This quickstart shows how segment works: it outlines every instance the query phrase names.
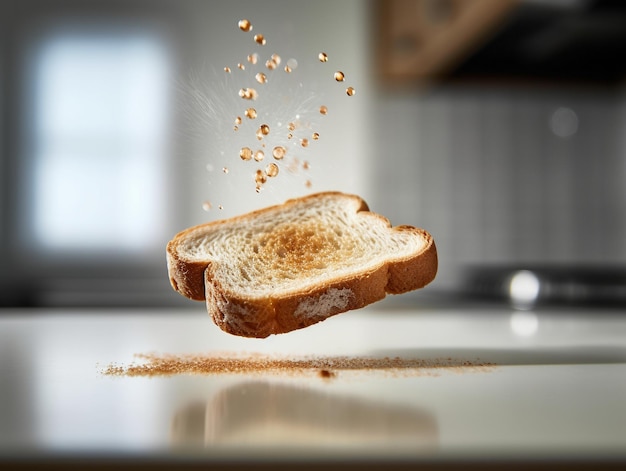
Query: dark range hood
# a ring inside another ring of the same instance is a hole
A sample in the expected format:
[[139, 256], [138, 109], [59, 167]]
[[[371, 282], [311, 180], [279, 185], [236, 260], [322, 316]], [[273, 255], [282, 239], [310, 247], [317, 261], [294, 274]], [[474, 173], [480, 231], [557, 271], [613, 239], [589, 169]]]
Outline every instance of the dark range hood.
[[451, 71], [450, 77], [492, 77], [538, 79], [565, 81], [589, 81], [621, 84], [626, 71], [626, 2], [619, 0], [594, 0], [590, 1], [565, 1], [524, 2], [515, 9], [490, 40]]
[[587, 83], [620, 85], [624, 80], [626, 66], [626, 2], [618, 0], [385, 0], [379, 3], [376, 18], [378, 25], [377, 45], [378, 57], [376, 64], [378, 74], [385, 84], [403, 84], [465, 80], [482, 80]]

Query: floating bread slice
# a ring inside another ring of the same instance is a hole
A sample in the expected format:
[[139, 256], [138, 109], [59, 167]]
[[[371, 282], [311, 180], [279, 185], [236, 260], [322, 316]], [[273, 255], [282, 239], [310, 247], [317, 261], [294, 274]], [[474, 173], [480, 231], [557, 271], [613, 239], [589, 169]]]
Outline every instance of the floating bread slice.
[[388, 294], [399, 294], [423, 287], [434, 279], [437, 269], [437, 251], [432, 237], [424, 230], [405, 225], [393, 227], [383, 216], [370, 212], [366, 203], [360, 197], [337, 192], [325, 192], [294, 199], [237, 217], [195, 226], [180, 232], [167, 244], [167, 262], [171, 286], [181, 294], [193, 300], [206, 300], [208, 312], [221, 329], [235, 335], [261, 338], [306, 327], [339, 313], [360, 308], [384, 298]]

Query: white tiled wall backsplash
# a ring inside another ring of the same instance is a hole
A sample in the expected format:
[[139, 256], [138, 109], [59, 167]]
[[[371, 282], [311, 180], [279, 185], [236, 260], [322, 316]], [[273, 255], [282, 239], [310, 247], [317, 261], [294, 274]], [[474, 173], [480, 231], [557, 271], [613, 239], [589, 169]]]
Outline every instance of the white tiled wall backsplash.
[[618, 264], [626, 262], [626, 108], [623, 91], [597, 89], [569, 90], [535, 87], [490, 88], [475, 86], [457, 86], [417, 93], [389, 93], [379, 96], [376, 106], [377, 126], [373, 180], [376, 195], [372, 205], [388, 216], [394, 224], [408, 223], [424, 227], [434, 235], [440, 253], [440, 270], [436, 284], [441, 288], [455, 287], [464, 267], [491, 264], [523, 265], [528, 264]]

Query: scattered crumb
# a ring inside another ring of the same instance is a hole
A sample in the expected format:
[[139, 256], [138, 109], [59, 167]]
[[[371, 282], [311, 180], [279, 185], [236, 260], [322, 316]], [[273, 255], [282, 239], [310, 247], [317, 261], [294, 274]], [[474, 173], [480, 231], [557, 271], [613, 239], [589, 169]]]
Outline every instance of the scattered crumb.
[[352, 357], [348, 356], [284, 358], [259, 354], [239, 355], [230, 353], [226, 354], [148, 354], [135, 354], [136, 361], [126, 365], [111, 364], [102, 370], [103, 374], [109, 376], [168, 376], [184, 374], [193, 375], [250, 375], [254, 374], [295, 375], [316, 375], [321, 378], [328, 379], [336, 377], [339, 372], [375, 372], [398, 376], [437, 376], [444, 372], [457, 373], [475, 373], [492, 371], [496, 365], [478, 360], [474, 361], [463, 359], [413, 359], [397, 357]]

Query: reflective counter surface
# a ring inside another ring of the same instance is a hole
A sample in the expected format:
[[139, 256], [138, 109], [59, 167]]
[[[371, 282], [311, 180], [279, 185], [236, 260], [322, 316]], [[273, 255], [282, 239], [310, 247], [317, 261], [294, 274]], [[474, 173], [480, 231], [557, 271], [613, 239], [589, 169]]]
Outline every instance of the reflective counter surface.
[[[341, 459], [412, 460], [580, 460], [626, 462], [626, 315], [601, 311], [543, 312], [495, 310], [385, 310], [374, 307], [343, 314], [301, 331], [260, 340], [233, 337], [216, 328], [202, 309], [162, 311], [132, 310], [0, 310], [0, 461], [81, 457], [123, 457], [209, 461], [286, 459], [299, 460]], [[346, 369], [339, 362], [325, 374], [321, 370], [139, 376], [103, 374], [109, 365], [122, 366], [140, 362], [136, 353], [183, 354], [218, 354], [226, 358], [244, 353], [272, 354], [282, 358], [394, 358], [419, 360], [416, 366], [401, 366], [393, 371], [382, 368]]]

